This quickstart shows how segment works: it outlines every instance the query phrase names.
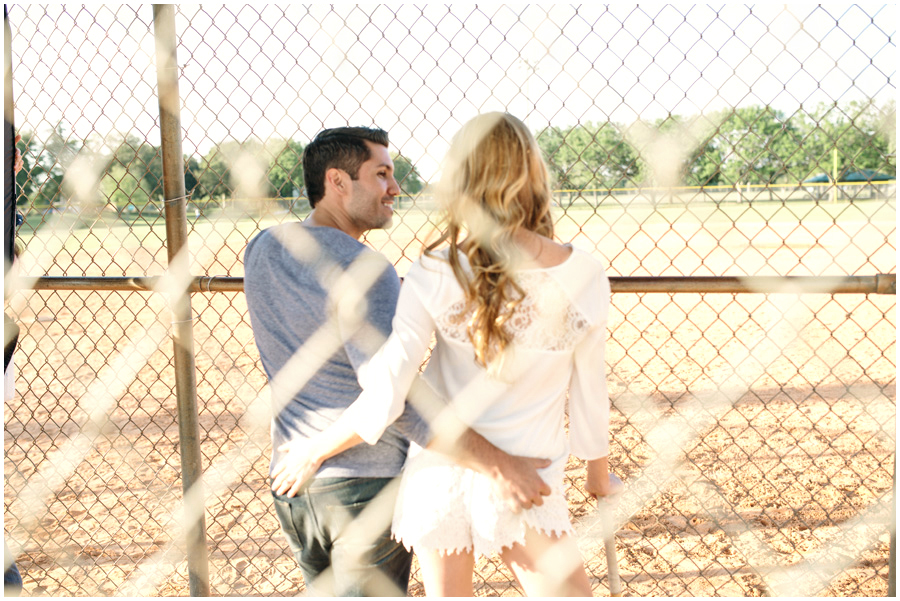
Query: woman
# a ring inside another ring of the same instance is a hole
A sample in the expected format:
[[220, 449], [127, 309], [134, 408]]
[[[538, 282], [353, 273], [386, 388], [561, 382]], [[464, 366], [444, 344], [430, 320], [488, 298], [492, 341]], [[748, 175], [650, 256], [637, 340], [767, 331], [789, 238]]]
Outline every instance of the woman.
[[[509, 454], [551, 458], [553, 463], [540, 474], [553, 490], [541, 505], [513, 514], [493, 490], [488, 478], [427, 449], [411, 454], [404, 469], [393, 524], [394, 536], [416, 552], [428, 595], [471, 596], [475, 556], [497, 551], [529, 595], [591, 595], [591, 588], [574, 538], [563, 488], [565, 465], [570, 452], [587, 461], [586, 489], [594, 498], [611, 494], [607, 460], [609, 404], [605, 380], [605, 333], [609, 302], [609, 283], [602, 266], [589, 254], [553, 241], [548, 171], [535, 140], [520, 119], [495, 112], [475, 117], [455, 136], [444, 167], [439, 192], [447, 217], [440, 237], [409, 270], [401, 290], [391, 336], [359, 376], [363, 393], [334, 426], [314, 442], [316, 460], [324, 460], [360, 439], [373, 443], [399, 414], [433, 337], [437, 339], [423, 378], [469, 426]], [[567, 391], [570, 443], [566, 441], [565, 420]]]

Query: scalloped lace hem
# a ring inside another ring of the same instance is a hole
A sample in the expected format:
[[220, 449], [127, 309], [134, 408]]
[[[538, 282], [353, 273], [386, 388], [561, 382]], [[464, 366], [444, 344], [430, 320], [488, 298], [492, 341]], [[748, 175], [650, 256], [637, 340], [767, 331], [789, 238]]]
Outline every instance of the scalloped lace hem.
[[[409, 551], [413, 551], [414, 548], [421, 550], [437, 551], [441, 557], [458, 554], [464, 552], [472, 552], [475, 546], [473, 543], [461, 546], [455, 546], [451, 548], [444, 546], [430, 545], [420, 540], [416, 543], [409, 543], [396, 535], [392, 534], [392, 538], [403, 545]], [[488, 555], [494, 553], [498, 553], [505, 549], [511, 548], [514, 544], [524, 544], [525, 540], [525, 533], [523, 532], [518, 535], [513, 537], [501, 544], [500, 541], [496, 541], [496, 548], [482, 548], [479, 554]], [[532, 526], [532, 528], [543, 534], [558, 538], [565, 534], [571, 535], [574, 534], [574, 530], [571, 526], [562, 529], [552, 528], [548, 529], [541, 527], [536, 528]]]
[[392, 523], [392, 536], [406, 547], [439, 551], [443, 555], [465, 551], [480, 555], [487, 555], [523, 542], [528, 528], [556, 536], [573, 531], [565, 496], [561, 493], [563, 473], [545, 474], [551, 484], [551, 494], [544, 498], [543, 504], [518, 513], [512, 513], [488, 477], [452, 463], [441, 455], [424, 450], [409, 459], [403, 473]]

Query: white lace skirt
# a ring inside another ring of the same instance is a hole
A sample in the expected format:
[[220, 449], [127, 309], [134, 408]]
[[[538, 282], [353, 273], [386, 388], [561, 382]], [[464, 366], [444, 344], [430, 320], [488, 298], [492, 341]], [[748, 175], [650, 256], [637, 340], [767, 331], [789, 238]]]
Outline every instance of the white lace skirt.
[[437, 550], [443, 555], [463, 550], [474, 551], [475, 556], [490, 554], [523, 542], [528, 527], [556, 536], [573, 532], [566, 501], [562, 491], [562, 476], [555, 482], [548, 482], [553, 491], [541, 505], [514, 514], [494, 489], [491, 480], [486, 476], [455, 464], [444, 456], [425, 450], [409, 458], [403, 472], [392, 527], [393, 536], [407, 548]]

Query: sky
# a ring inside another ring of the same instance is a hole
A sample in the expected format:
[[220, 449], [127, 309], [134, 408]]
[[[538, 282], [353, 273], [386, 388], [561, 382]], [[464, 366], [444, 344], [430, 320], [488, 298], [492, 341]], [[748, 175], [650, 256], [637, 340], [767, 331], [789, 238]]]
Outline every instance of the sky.
[[[896, 6], [875, 4], [703, 5], [642, 5], [449, 5], [368, 4], [360, 6], [298, 5], [176, 5], [184, 152], [203, 154], [223, 139], [291, 138], [306, 142], [325, 126], [375, 124], [389, 131], [395, 149], [410, 158], [427, 180], [436, 172], [450, 138], [460, 125], [479, 112], [504, 109], [523, 119], [532, 129], [611, 120], [624, 125], [639, 119], [705, 114], [727, 107], [768, 104], [786, 112], [812, 109], [819, 103], [874, 98], [879, 104], [895, 97], [896, 57]], [[158, 145], [155, 54], [151, 5], [10, 5], [17, 128], [43, 132], [60, 122], [79, 139], [129, 131]]]

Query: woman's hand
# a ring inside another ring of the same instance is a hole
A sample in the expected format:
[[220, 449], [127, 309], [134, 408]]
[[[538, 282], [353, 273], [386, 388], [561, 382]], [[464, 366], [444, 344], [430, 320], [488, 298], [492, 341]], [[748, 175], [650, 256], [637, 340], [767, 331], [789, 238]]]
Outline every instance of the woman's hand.
[[608, 458], [604, 457], [596, 460], [591, 460], [587, 462], [587, 469], [585, 489], [593, 499], [610, 497], [620, 493], [624, 487], [622, 481], [616, 476], [608, 472]]
[[344, 417], [346, 413], [327, 429], [310, 439], [299, 439], [284, 444], [278, 449], [286, 454], [273, 470], [271, 489], [279, 495], [295, 496], [303, 484], [316, 474], [324, 461], [351, 447], [363, 442]]
[[291, 441], [283, 445], [278, 450], [286, 454], [273, 469], [271, 489], [278, 495], [295, 496], [305, 482], [315, 475], [324, 460], [317, 450], [316, 438]]
[[601, 483], [592, 484], [588, 482], [586, 489], [592, 498], [596, 499], [601, 498], [608, 499], [614, 497], [619, 494], [624, 490], [624, 485], [620, 479], [614, 474], [608, 474], [605, 484]]

